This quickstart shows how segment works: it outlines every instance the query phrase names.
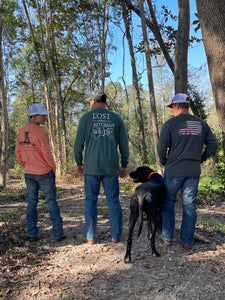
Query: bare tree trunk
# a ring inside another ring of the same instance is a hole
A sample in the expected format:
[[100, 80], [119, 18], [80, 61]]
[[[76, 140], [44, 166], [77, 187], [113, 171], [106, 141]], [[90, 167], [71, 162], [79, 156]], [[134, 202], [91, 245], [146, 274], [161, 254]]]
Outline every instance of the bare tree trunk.
[[147, 154], [145, 137], [144, 126], [143, 116], [141, 102], [140, 91], [139, 87], [138, 78], [136, 67], [135, 54], [134, 54], [132, 38], [130, 32], [129, 17], [127, 9], [124, 3], [122, 3], [123, 15], [124, 25], [125, 23], [126, 35], [127, 39], [129, 48], [131, 62], [132, 72], [132, 85], [134, 101], [137, 107], [136, 111], [137, 121], [139, 129], [140, 137], [140, 145], [142, 161], [142, 164], [148, 164], [148, 158]]
[[[172, 58], [170, 55], [168, 48], [167, 48], [160, 31], [160, 27], [159, 27], [153, 10], [151, 11], [150, 9], [151, 16], [153, 20], [152, 22], [150, 19], [145, 19], [146, 23], [146, 24], [150, 30], [151, 30], [155, 37], [161, 49], [169, 67], [171, 70], [173, 74], [174, 72], [174, 63]], [[141, 17], [140, 10], [140, 8], [139, 8], [133, 4], [132, 3], [130, 0], [123, 0], [126, 4], [128, 8], [132, 9], [139, 17]], [[147, 1], [149, 6], [149, 4], [150, 0], [148, 1]]]
[[[61, 137], [62, 137], [61, 129], [60, 116], [62, 109], [61, 110], [62, 102], [62, 98], [60, 94], [59, 80], [57, 74], [56, 66], [56, 62], [55, 39], [53, 30], [52, 25], [52, 11], [50, 7], [48, 10], [46, 8], [46, 0], [43, 0], [43, 8], [45, 23], [46, 35], [45, 33], [46, 38], [46, 42], [48, 51], [49, 59], [49, 66], [50, 76], [51, 76], [54, 89], [55, 97], [55, 117], [56, 135], [57, 139], [56, 140], [57, 169], [59, 173], [59, 175], [62, 175], [62, 168], [63, 162], [62, 153], [62, 141]], [[41, 25], [41, 16], [39, 15], [40, 20], [39, 21]], [[48, 16], [47, 10], [49, 12], [49, 18]], [[38, 0], [37, 1], [37, 6], [38, 4]], [[42, 46], [45, 47], [45, 45]]]
[[[187, 72], [187, 66], [185, 71], [182, 65], [187, 65], [187, 50], [188, 42], [187, 37], [189, 34], [189, 0], [178, 0], [179, 10], [179, 26], [177, 38], [176, 55], [176, 61], [175, 64], [164, 41], [160, 31], [160, 27], [158, 24], [152, 4], [152, 0], [147, 0], [150, 12], [151, 18], [145, 18], [146, 24], [153, 34], [161, 49], [169, 67], [174, 75], [175, 79], [175, 91], [178, 92], [187, 90], [187, 79], [184, 77], [187, 77], [186, 70]], [[134, 4], [129, 0], [124, 0], [128, 8], [132, 9], [140, 18], [140, 9]], [[194, 101], [191, 101], [191, 108], [193, 112], [196, 116], [202, 116], [202, 108], [198, 108]], [[185, 45], [181, 44], [184, 43]]]
[[[47, 79], [46, 70], [41, 58], [39, 51], [37, 47], [37, 43], [35, 37], [27, 8], [24, 0], [22, 0], [22, 1], [27, 19], [29, 28], [30, 28], [32, 38], [34, 46], [35, 51], [37, 56], [39, 65], [40, 67], [41, 73], [44, 83], [45, 96], [46, 100], [46, 104], [47, 110], [52, 110], [51, 102], [50, 99], [48, 86]], [[50, 139], [53, 153], [55, 158], [56, 158], [55, 139], [54, 128], [51, 116], [50, 117], [50, 113], [48, 116], [48, 121], [50, 132]], [[45, 50], [45, 49], [46, 48], [42, 49]]]
[[1, 152], [0, 173], [0, 185], [1, 183], [5, 189], [6, 185], [7, 168], [8, 160], [8, 120], [7, 101], [5, 92], [4, 77], [3, 59], [2, 42], [3, 22], [0, 16], [0, 90], [1, 118], [1, 124], [0, 129], [1, 127], [2, 140], [2, 144], [1, 148], [2, 154]]
[[60, 73], [57, 67], [58, 63], [58, 56], [56, 47], [55, 36], [52, 19], [52, 9], [50, 12], [50, 32], [51, 36], [50, 40], [51, 40], [52, 55], [51, 59], [53, 67], [55, 80], [56, 84], [57, 96], [57, 100], [59, 108], [59, 112], [58, 127], [59, 127], [58, 132], [58, 138], [62, 137], [59, 141], [60, 145], [59, 146], [59, 160], [61, 164], [60, 169], [60, 173], [61, 175], [66, 166], [67, 161], [66, 152], [66, 130], [63, 105], [62, 99], [62, 95], [61, 82]]
[[[88, 35], [88, 31], [92, 30], [93, 32], [93, 28], [87, 28], [85, 18], [83, 18], [82, 21], [84, 28], [84, 30], [83, 37], [86, 38], [86, 44], [88, 57], [87, 61], [88, 59], [87, 67], [89, 72], [86, 75], [87, 78], [89, 78], [89, 89], [92, 90], [94, 89], [95, 85], [99, 86], [101, 84], [98, 82], [98, 78], [96, 78], [95, 73], [96, 63], [95, 65], [96, 58], [93, 54], [90, 43]], [[94, 33], [92, 33], [92, 36], [94, 36]]]
[[101, 23], [98, 17], [97, 21], [99, 33], [100, 51], [100, 63], [101, 81], [101, 88], [104, 92], [105, 84], [105, 79], [106, 75], [105, 71], [106, 63], [106, 42], [108, 30], [108, 24], [109, 6], [106, 2], [103, 9], [103, 20]]
[[189, 0], [178, 0], [178, 13], [179, 17], [178, 24], [178, 28], [176, 40], [175, 55], [175, 66], [174, 70], [175, 86], [175, 94], [178, 93], [187, 93], [188, 85], [188, 44], [189, 40], [190, 22], [190, 13]]
[[60, 96], [61, 110], [61, 114], [62, 134], [62, 157], [64, 169], [63, 167], [64, 174], [66, 172], [68, 160], [67, 159], [66, 141], [66, 137], [67, 133], [66, 126], [65, 113], [64, 106], [64, 102], [62, 98], [61, 82], [59, 74], [58, 73], [59, 83], [59, 87], [60, 93], [59, 91]]
[[219, 122], [222, 133], [222, 145], [225, 153], [225, 50], [224, 52], [225, 46], [225, 9], [224, 0], [211, 1], [209, 0], [196, 0], [197, 9], [200, 23], [206, 55], [208, 64], [209, 72], [212, 88], [214, 98]]
[[150, 103], [152, 116], [153, 136], [154, 143], [155, 155], [157, 168], [162, 174], [162, 169], [157, 152], [157, 147], [159, 136], [158, 128], [157, 115], [155, 100], [154, 85], [153, 81], [152, 68], [151, 62], [150, 51], [147, 33], [145, 17], [143, 2], [143, 0], [138, 0], [138, 5], [139, 7], [142, 26], [142, 30], [144, 43], [146, 59], [147, 68], [148, 80], [149, 91], [150, 99]]

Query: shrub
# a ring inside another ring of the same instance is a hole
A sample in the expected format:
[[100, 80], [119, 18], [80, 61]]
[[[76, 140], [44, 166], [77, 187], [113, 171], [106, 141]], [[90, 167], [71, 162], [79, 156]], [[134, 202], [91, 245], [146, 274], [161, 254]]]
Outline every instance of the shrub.
[[216, 173], [223, 187], [224, 190], [225, 188], [225, 156], [223, 151], [222, 150], [218, 152], [217, 158], [217, 162], [215, 168], [216, 166]]

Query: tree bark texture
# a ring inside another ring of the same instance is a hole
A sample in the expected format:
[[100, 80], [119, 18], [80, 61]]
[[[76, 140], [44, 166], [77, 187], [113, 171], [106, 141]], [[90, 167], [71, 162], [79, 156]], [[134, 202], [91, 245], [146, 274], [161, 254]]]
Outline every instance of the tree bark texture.
[[138, 7], [139, 7], [142, 26], [142, 30], [144, 43], [146, 60], [148, 78], [148, 82], [150, 99], [150, 104], [151, 108], [153, 133], [154, 146], [157, 168], [161, 173], [161, 166], [157, 152], [157, 147], [159, 136], [156, 106], [155, 101], [154, 84], [153, 80], [152, 67], [150, 53], [150, 49], [148, 39], [146, 23], [145, 16], [143, 1], [144, 0], [138, 0]]
[[[147, 25], [154, 35], [161, 49], [166, 60], [168, 65], [174, 75], [174, 62], [165, 44], [159, 28], [158, 24], [153, 22], [148, 18], [145, 18], [146, 25]], [[141, 17], [140, 12], [140, 8], [136, 6], [129, 0], [124, 0], [124, 1], [129, 9], [133, 10], [139, 17]], [[151, 16], [154, 20], [154, 16], [152, 15]], [[151, 9], [150, 12], [151, 14]], [[148, 2], [150, 2], [149, 0]], [[156, 21], [156, 18], [155, 19]]]
[[109, 20], [109, 4], [107, 3], [105, 3], [103, 7], [103, 18], [101, 19], [97, 19], [99, 39], [100, 45], [100, 62], [101, 82], [101, 88], [104, 92], [105, 87], [106, 69], [105, 71], [106, 65], [106, 41], [108, 32]]
[[175, 55], [175, 66], [174, 70], [175, 86], [175, 94], [180, 93], [187, 93], [188, 85], [188, 44], [189, 40], [190, 22], [190, 13], [189, 0], [178, 0], [178, 28], [176, 40]]
[[[49, 70], [53, 85], [55, 97], [55, 114], [56, 140], [56, 155], [57, 159], [56, 160], [57, 168], [59, 175], [62, 175], [63, 169], [63, 161], [66, 161], [65, 157], [63, 160], [63, 154], [66, 154], [65, 148], [65, 144], [61, 142], [66, 140], [61, 138], [66, 136], [62, 131], [61, 120], [60, 116], [62, 111], [62, 97], [60, 93], [61, 89], [60, 86], [60, 82], [58, 76], [56, 64], [57, 57], [55, 45], [55, 39], [54, 32], [52, 24], [52, 9], [47, 9], [47, 0], [43, 0], [43, 8], [45, 23], [45, 30], [46, 28], [45, 35], [48, 54], [46, 50], [46, 52], [49, 58]], [[41, 15], [39, 21], [41, 24]], [[45, 47], [45, 45], [42, 46]], [[64, 151], [61, 150], [64, 149]]]
[[[48, 85], [47, 78], [46, 70], [39, 51], [35, 37], [29, 14], [27, 8], [26, 4], [24, 0], [22, 0], [22, 1], [27, 19], [28, 24], [31, 34], [34, 46], [35, 53], [36, 53], [39, 65], [41, 72], [42, 78], [44, 82], [44, 86], [46, 102], [47, 110], [52, 110], [52, 108], [50, 98]], [[48, 122], [50, 130], [50, 139], [54, 156], [56, 159], [55, 139], [54, 128], [52, 120], [52, 119], [49, 114], [48, 117]], [[43, 44], [43, 37], [41, 24], [40, 23], [41, 30], [42, 46]], [[43, 49], [44, 53], [45, 58], [46, 57], [45, 48]]]
[[4, 78], [3, 57], [2, 43], [3, 39], [2, 32], [3, 34], [3, 21], [0, 15], [0, 92], [1, 112], [1, 121], [0, 119], [1, 124], [0, 129], [1, 127], [2, 142], [1, 151], [0, 174], [0, 185], [1, 183], [5, 189], [6, 186], [7, 167], [8, 161], [8, 120], [7, 101], [5, 91]]
[[146, 164], [148, 163], [148, 159], [146, 145], [144, 127], [143, 115], [142, 110], [140, 92], [138, 81], [138, 77], [137, 73], [135, 57], [132, 39], [130, 31], [129, 19], [129, 15], [126, 7], [124, 3], [122, 3], [123, 17], [126, 32], [125, 33], [128, 43], [129, 50], [130, 54], [131, 63], [132, 71], [132, 85], [134, 101], [136, 108], [136, 117], [139, 129], [140, 139], [140, 146], [141, 152], [142, 164]]
[[224, 0], [217, 0], [213, 1], [209, 0], [196, 0], [197, 9], [200, 23], [206, 55], [208, 64], [210, 79], [218, 117], [219, 122], [222, 133], [222, 142], [224, 153], [225, 151], [225, 5]]

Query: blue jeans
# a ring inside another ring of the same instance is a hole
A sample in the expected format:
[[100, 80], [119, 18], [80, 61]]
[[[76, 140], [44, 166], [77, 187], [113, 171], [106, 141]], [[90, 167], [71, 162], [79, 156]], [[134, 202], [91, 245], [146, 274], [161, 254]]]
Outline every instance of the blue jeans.
[[119, 200], [119, 188], [118, 175], [112, 176], [103, 176], [89, 175], [85, 174], [84, 178], [85, 186], [85, 196], [86, 196], [85, 200], [86, 204], [85, 209], [85, 219], [86, 221], [84, 229], [84, 237], [90, 240], [94, 240], [96, 232], [97, 224], [97, 201], [100, 190], [101, 182], [102, 182], [107, 202], [108, 206], [109, 218], [110, 222], [111, 234], [112, 238], [117, 239], [121, 238], [122, 230], [122, 211], [121, 206]]
[[171, 241], [173, 240], [175, 225], [175, 209], [176, 197], [179, 189], [181, 188], [182, 198], [183, 211], [181, 228], [180, 235], [180, 239], [182, 244], [186, 245], [190, 245], [193, 241], [196, 219], [196, 198], [198, 190], [199, 176], [195, 177], [184, 177], [172, 176], [164, 174], [164, 180], [167, 191], [166, 196], [164, 202], [163, 212], [162, 219], [163, 217], [162, 230], [162, 239], [166, 241]]
[[39, 186], [41, 188], [44, 194], [48, 207], [53, 229], [53, 235], [55, 239], [60, 238], [64, 236], [62, 219], [60, 214], [60, 210], [56, 198], [55, 172], [51, 171], [45, 175], [25, 174], [25, 181], [27, 188], [27, 233], [29, 237], [38, 237], [38, 226], [37, 228], [38, 215], [37, 208], [38, 200]]

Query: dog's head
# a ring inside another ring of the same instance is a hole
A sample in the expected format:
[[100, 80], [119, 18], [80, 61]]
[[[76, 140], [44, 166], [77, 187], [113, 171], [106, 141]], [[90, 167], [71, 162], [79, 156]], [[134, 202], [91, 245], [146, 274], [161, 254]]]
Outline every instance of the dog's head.
[[129, 176], [133, 179], [134, 182], [139, 182], [143, 183], [148, 181], [149, 180], [149, 176], [153, 171], [154, 173], [154, 170], [146, 166], [140, 166], [142, 167], [138, 167], [135, 171], [131, 172], [130, 172]]

